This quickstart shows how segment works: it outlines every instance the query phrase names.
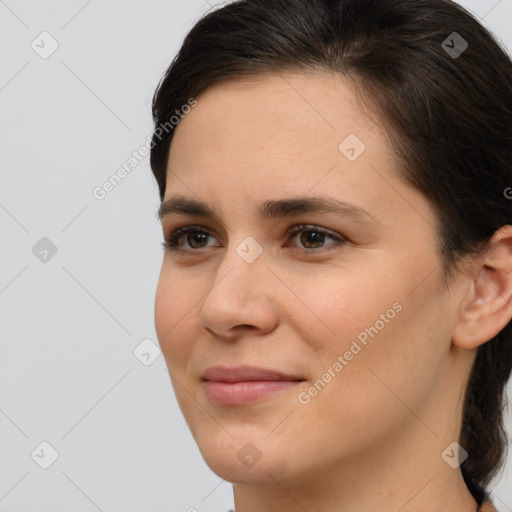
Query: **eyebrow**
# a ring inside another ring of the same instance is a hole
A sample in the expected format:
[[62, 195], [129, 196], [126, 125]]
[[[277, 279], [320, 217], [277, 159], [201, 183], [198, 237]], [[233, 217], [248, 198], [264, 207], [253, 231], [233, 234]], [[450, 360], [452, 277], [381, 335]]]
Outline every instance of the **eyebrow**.
[[[264, 219], [275, 219], [295, 216], [306, 213], [332, 213], [361, 220], [366, 219], [379, 223], [371, 214], [361, 207], [339, 200], [327, 197], [300, 197], [266, 201], [260, 206], [259, 216]], [[202, 201], [187, 198], [181, 195], [177, 195], [162, 202], [158, 211], [158, 216], [160, 220], [169, 215], [183, 215], [210, 218], [222, 224], [222, 221], [212, 208]]]

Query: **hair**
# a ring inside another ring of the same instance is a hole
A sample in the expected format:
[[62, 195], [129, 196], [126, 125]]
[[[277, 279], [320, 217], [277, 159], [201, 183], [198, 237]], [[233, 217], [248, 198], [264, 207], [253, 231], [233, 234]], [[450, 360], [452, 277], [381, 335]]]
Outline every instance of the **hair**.
[[[209, 86], [221, 80], [258, 76], [286, 71], [335, 73], [350, 78], [356, 91], [381, 115], [380, 125], [385, 127], [394, 152], [400, 177], [427, 195], [436, 212], [440, 256], [446, 285], [450, 285], [462, 257], [479, 253], [497, 229], [512, 222], [512, 204], [506, 192], [512, 184], [512, 61], [495, 37], [463, 8], [450, 0], [237, 0], [208, 13], [193, 26], [155, 91], [152, 108], [155, 126], [151, 146], [151, 168], [158, 184], [161, 201], [165, 195], [167, 165], [173, 130], [161, 129], [175, 113]], [[512, 321], [499, 334], [479, 347], [465, 391], [459, 444], [470, 454], [460, 467], [464, 478], [485, 488], [503, 467], [508, 441], [503, 422], [503, 410], [506, 403], [506, 385], [512, 369]], [[459, 49], [458, 55], [449, 49]]]

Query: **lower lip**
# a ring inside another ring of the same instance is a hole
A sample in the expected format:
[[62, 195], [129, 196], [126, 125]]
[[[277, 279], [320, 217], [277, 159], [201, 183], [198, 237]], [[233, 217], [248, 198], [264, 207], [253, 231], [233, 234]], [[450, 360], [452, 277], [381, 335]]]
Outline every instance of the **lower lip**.
[[248, 381], [232, 383], [212, 381], [205, 381], [207, 393], [210, 399], [214, 402], [220, 405], [244, 405], [252, 403], [281, 392], [290, 390], [303, 381]]

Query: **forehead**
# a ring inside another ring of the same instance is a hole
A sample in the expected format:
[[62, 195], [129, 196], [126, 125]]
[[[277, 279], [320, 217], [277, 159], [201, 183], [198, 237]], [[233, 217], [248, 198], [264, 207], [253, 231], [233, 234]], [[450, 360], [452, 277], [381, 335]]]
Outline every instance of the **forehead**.
[[265, 200], [315, 195], [329, 195], [371, 211], [379, 206], [385, 218], [396, 219], [402, 204], [398, 195], [409, 194], [411, 189], [398, 178], [393, 151], [383, 128], [363, 109], [353, 83], [344, 76], [324, 73], [273, 75], [222, 81], [209, 87], [196, 98], [198, 104], [183, 117], [175, 130], [168, 161], [166, 198], [178, 194], [199, 199], [204, 203], [223, 205], [233, 204], [232, 210], [250, 204], [263, 204]]
[[[170, 151], [170, 160], [213, 158], [227, 162], [235, 159], [239, 161], [273, 159], [302, 159], [332, 161], [340, 157], [339, 146], [349, 135], [355, 135], [368, 147], [383, 150], [386, 141], [375, 123], [361, 108], [352, 83], [343, 75], [327, 73], [282, 73], [278, 75], [264, 75], [252, 78], [247, 77], [225, 80], [211, 85], [196, 98], [198, 105], [182, 119], [175, 132]], [[193, 144], [194, 152], [189, 150]]]

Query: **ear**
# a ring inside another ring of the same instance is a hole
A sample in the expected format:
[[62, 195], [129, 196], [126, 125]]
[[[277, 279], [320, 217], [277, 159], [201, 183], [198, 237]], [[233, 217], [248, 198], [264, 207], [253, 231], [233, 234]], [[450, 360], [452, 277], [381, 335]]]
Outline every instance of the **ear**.
[[478, 347], [496, 336], [512, 319], [512, 225], [507, 225], [502, 227], [494, 233], [481, 257], [479, 257], [474, 276], [470, 284], [468, 298], [462, 306], [459, 318], [452, 339], [453, 343], [460, 348], [471, 349]]

